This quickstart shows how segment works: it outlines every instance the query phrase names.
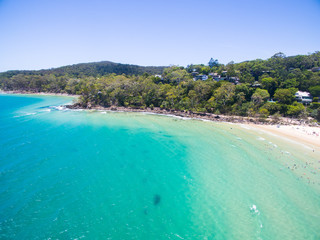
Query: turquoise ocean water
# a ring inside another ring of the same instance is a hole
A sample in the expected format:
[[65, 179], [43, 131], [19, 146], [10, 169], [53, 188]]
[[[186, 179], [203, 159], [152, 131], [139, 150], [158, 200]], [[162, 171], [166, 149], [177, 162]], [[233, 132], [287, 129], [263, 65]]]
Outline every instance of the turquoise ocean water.
[[69, 111], [58, 106], [73, 101], [70, 97], [19, 95], [0, 95], [0, 239], [320, 239], [320, 150], [283, 140], [256, 130], [233, 124], [207, 122], [141, 113], [120, 113], [89, 111]]

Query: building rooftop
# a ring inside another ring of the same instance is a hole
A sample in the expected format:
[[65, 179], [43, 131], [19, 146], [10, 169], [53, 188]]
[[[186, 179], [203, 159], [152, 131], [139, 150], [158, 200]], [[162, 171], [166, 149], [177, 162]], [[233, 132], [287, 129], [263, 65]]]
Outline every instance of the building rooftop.
[[299, 91], [295, 93], [295, 96], [307, 97], [311, 97], [311, 94], [309, 92]]

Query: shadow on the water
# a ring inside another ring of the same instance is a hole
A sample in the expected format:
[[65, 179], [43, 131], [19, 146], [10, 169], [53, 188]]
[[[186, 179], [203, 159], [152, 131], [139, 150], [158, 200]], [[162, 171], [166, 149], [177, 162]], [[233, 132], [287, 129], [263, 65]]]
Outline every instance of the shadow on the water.
[[43, 106], [36, 108], [39, 109], [45, 109], [53, 107], [51, 106], [47, 105], [49, 106]]
[[78, 152], [80, 150], [76, 148], [71, 148], [70, 151], [73, 152]]
[[159, 204], [161, 200], [161, 196], [157, 194], [155, 194], [153, 199], [153, 203], [155, 206]]
[[147, 215], [148, 215], [148, 209], [144, 209], [144, 214]]

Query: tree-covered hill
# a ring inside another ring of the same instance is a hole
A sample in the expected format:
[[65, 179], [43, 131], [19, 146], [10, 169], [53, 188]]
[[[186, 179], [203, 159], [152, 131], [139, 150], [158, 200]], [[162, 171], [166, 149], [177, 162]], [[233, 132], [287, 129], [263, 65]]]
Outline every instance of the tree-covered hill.
[[108, 75], [113, 73], [119, 75], [123, 74], [128, 75], [140, 75], [144, 73], [153, 74], [162, 74], [164, 67], [160, 66], [142, 66], [116, 63], [108, 61], [103, 61], [101, 62], [83, 63], [65, 66], [57, 68], [29, 71], [30, 70], [22, 71], [17, 70], [0, 73], [0, 79], [6, 77], [11, 77], [19, 74], [26, 75], [48, 75], [52, 74], [57, 77], [69, 75], [67, 76], [71, 77], [81, 77], [90, 76], [95, 77]]
[[[244, 116], [249, 116], [265, 118], [272, 115], [276, 117], [283, 116], [304, 118], [312, 117], [320, 121], [320, 51], [312, 54], [287, 57], [283, 53], [278, 53], [266, 60], [260, 59], [238, 63], [231, 62], [225, 65], [220, 63], [216, 60], [210, 60], [209, 64], [192, 64], [187, 67], [173, 66], [168, 68], [158, 67], [143, 67], [106, 62], [86, 64], [80, 64], [48, 70], [7, 72], [0, 74], [0, 89], [12, 91], [44, 92], [76, 94], [80, 96], [78, 106], [85, 108], [100, 106], [104, 107], [119, 106], [138, 108], [150, 108], [157, 107], [174, 110]], [[298, 90], [311, 92], [312, 98], [307, 106], [297, 100], [294, 95]], [[161, 72], [162, 78], [154, 76]], [[208, 78], [199, 78], [204, 75]]]

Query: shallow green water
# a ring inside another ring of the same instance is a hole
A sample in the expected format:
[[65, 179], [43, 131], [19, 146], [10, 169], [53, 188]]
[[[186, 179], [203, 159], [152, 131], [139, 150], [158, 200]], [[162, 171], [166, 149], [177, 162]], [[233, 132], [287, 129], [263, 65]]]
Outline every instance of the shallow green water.
[[56, 106], [73, 101], [66, 97], [0, 95], [0, 213], [0, 239], [278, 239], [320, 239], [320, 166], [318, 149], [314, 152], [310, 148], [287, 142], [238, 125], [207, 122], [144, 114], [79, 111], [69, 111]]

